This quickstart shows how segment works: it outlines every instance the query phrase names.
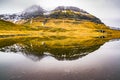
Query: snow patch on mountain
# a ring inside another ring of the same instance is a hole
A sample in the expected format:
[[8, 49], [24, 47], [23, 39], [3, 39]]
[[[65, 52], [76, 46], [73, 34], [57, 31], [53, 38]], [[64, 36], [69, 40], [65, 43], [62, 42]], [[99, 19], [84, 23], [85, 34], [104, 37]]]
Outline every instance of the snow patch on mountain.
[[26, 9], [22, 12], [14, 14], [6, 14], [0, 15], [0, 19], [7, 21], [9, 21], [15, 23], [18, 21], [23, 20], [21, 19], [26, 19], [33, 18], [39, 16], [43, 16], [43, 15], [46, 11], [39, 6], [38, 5], [34, 5]]
[[21, 15], [16, 14], [8, 15], [10, 14], [5, 14], [1, 16], [0, 19], [7, 21], [9, 21], [15, 23], [23, 18]]

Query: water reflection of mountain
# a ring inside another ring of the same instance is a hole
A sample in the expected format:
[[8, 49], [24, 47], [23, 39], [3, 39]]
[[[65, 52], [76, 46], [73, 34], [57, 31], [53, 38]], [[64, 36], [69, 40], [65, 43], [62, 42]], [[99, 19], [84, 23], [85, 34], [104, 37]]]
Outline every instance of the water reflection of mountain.
[[[104, 44], [106, 42], [110, 40], [108, 39], [104, 39], [92, 38], [78, 39], [80, 38], [76, 39], [73, 39], [69, 38], [58, 40], [60, 39], [50, 39], [34, 38], [14, 38], [16, 39], [10, 38], [12, 39], [8, 38], [10, 39], [0, 39], [0, 51], [7, 52], [21, 52], [26, 56], [31, 59], [36, 61], [41, 59], [42, 58], [47, 55], [50, 55], [54, 57], [59, 60], [74, 60], [87, 55], [92, 52], [100, 48], [100, 46]], [[51, 54], [48, 54], [49, 53]]]

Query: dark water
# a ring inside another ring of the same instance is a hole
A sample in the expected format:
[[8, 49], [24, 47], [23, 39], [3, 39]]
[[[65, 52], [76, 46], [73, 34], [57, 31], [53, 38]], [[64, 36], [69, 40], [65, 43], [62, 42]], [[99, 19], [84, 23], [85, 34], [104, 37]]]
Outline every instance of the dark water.
[[100, 39], [94, 38], [96, 39], [85, 39], [80, 41], [76, 40], [72, 41], [71, 39], [60, 40], [48, 40], [46, 41], [38, 38], [34, 38], [28, 39], [24, 38], [26, 39], [1, 39], [0, 42], [0, 80], [120, 80], [120, 40]]

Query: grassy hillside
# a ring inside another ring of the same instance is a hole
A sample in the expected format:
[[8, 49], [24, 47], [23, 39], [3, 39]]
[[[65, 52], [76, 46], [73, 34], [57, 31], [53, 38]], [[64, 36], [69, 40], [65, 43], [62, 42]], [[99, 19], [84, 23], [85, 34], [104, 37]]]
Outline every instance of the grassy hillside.
[[[17, 22], [21, 24], [13, 24], [13, 23], [1, 20], [0, 21], [0, 37], [10, 37], [19, 36], [17, 37], [22, 36], [26, 36], [31, 37], [29, 36], [36, 37], [46, 37], [57, 36], [72, 37], [70, 36], [74, 37], [89, 36], [94, 37], [103, 36], [107, 37], [108, 35], [112, 35], [116, 36], [117, 35], [117, 37], [120, 33], [120, 31], [112, 30], [108, 28], [108, 27], [103, 24], [96, 23], [88, 20], [83, 20], [67, 19], [68, 18], [62, 19], [46, 18], [37, 17], [37, 18], [26, 20], [22, 21], [22, 24], [21, 22]], [[115, 33], [116, 35], [114, 35]]]
[[0, 32], [1, 30], [12, 31], [16, 31], [27, 30], [28, 29], [29, 31], [29, 27], [22, 25], [15, 24], [11, 22], [2, 20], [0, 20]]
[[16, 25], [10, 22], [5, 21], [1, 20], [0, 21], [0, 30], [8, 30], [13, 28], [17, 26]]
[[99, 24], [88, 20], [78, 20], [63, 18], [65, 19], [61, 19], [47, 18], [42, 19], [44, 18], [34, 18], [36, 19], [26, 20], [26, 21], [21, 24], [23, 24], [37, 30], [41, 30], [43, 26], [45, 29], [45, 27], [48, 28], [61, 28], [71, 30], [73, 30], [77, 28], [78, 29], [110, 29], [103, 24]]

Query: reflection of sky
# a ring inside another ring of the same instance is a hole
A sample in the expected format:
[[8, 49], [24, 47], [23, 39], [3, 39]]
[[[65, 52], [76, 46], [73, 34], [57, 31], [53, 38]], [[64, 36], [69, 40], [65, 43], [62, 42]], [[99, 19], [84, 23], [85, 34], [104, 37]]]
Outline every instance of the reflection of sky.
[[[77, 60], [69, 61], [59, 61], [54, 58], [49, 56], [44, 58], [39, 61], [35, 62], [25, 57], [20, 54], [10, 53], [11, 54], [4, 53], [0, 53], [0, 71], [3, 70], [7, 71], [6, 72], [2, 72], [10, 76], [12, 76], [13, 80], [15, 79], [17, 80], [18, 78], [22, 80], [27, 79], [27, 80], [30, 79], [34, 78], [34, 80], [38, 80], [37, 78], [44, 80], [71, 80], [72, 77], [72, 80], [90, 80], [88, 79], [95, 80], [107, 80], [105, 79], [112, 80], [119, 80], [120, 78], [119, 74], [120, 72], [120, 62], [119, 64], [120, 58], [120, 50], [119, 52], [120, 46], [120, 41], [116, 41], [114, 42], [109, 42], [100, 47], [98, 50], [84, 57]], [[1, 74], [0, 77], [1, 79]], [[16, 77], [19, 76], [21, 77]]]
[[[14, 13], [22, 11], [26, 8], [34, 4], [36, 4], [40, 5], [45, 9], [49, 10], [53, 9], [58, 6], [60, 5], [63, 6], [61, 5], [70, 6], [76, 6], [87, 11], [96, 16], [102, 19], [102, 21], [106, 23], [106, 24], [111, 26], [115, 26], [119, 27], [119, 24], [117, 20], [120, 19], [119, 12], [120, 14], [120, 4], [119, 6], [120, 1], [118, 0], [93, 0], [95, 1], [91, 0], [0, 0], [0, 14], [5, 13]], [[112, 23], [112, 19], [114, 20]]]

